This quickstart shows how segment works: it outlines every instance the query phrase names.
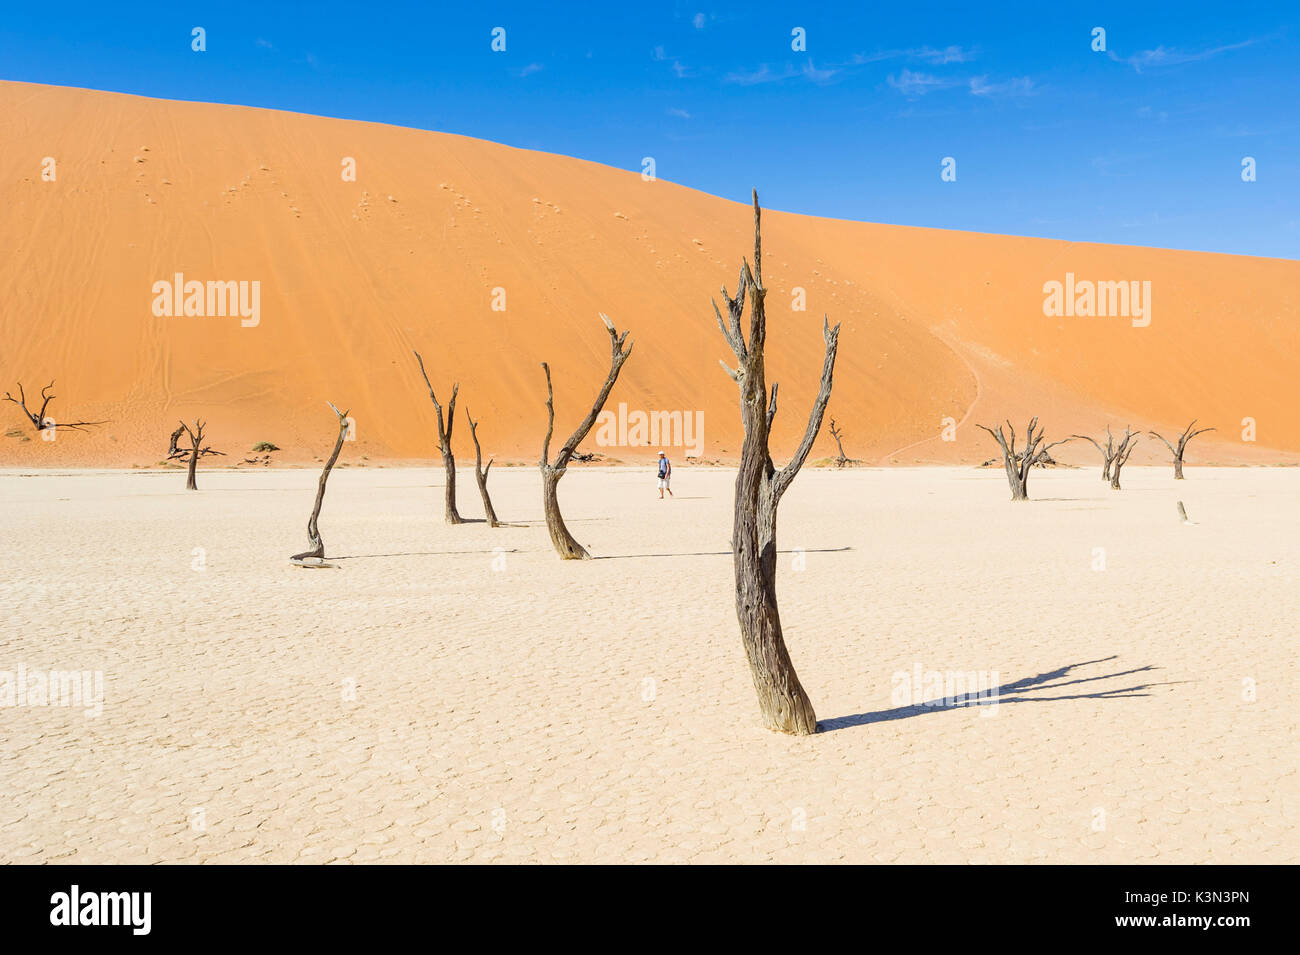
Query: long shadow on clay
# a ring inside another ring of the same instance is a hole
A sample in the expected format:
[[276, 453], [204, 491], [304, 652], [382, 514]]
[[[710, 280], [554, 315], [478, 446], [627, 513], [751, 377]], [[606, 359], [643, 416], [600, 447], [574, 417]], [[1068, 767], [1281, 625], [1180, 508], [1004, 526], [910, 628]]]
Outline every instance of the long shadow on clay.
[[[1032, 694], [1152, 671], [1159, 668], [1150, 665], [1098, 676], [1064, 679], [1076, 669], [1117, 659], [1113, 654], [1107, 658], [1068, 665], [1058, 669], [1004, 684], [988, 692], [987, 699], [998, 704], [1086, 699], [1125, 699], [1152, 695], [1144, 691], [1156, 686], [1176, 685], [1172, 683], [1145, 683], [1132, 686], [1102, 689], [1092, 693], [1073, 693], [1045, 696]], [[818, 721], [818, 730], [822, 732], [909, 718], [950, 710], [991, 704], [973, 700], [946, 701], [938, 700], [930, 702]]]
[[[626, 559], [641, 558], [670, 558], [694, 556], [732, 556], [732, 550], [727, 551], [644, 554], [625, 554], [593, 556], [592, 560]], [[843, 552], [853, 550], [848, 546], [836, 548], [820, 548], [816, 549], [808, 548], [802, 550], [803, 553], [830, 553]], [[778, 554], [791, 554], [797, 552], [794, 550], [777, 550]]]
[[[478, 550], [464, 550], [429, 552], [403, 552], [379, 554], [363, 554], [340, 556], [330, 556], [328, 560], [353, 560], [383, 558], [397, 558], [427, 556], [458, 556], [463, 555], [492, 556], [496, 551]], [[501, 553], [519, 553], [518, 548], [502, 548]]]

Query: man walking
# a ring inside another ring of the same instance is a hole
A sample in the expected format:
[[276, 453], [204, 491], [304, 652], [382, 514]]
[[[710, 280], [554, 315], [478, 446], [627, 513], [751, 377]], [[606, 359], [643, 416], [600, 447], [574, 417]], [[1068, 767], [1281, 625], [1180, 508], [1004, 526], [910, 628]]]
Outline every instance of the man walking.
[[671, 472], [671, 464], [663, 450], [658, 452], [658, 483], [660, 498], [664, 499], [664, 491], [667, 490], [670, 497], [673, 496], [670, 486]]

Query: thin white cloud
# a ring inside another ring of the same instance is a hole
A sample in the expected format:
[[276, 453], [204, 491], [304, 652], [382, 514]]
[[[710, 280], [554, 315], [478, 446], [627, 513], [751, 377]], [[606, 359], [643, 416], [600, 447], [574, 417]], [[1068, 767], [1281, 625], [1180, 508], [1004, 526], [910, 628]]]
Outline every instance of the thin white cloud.
[[853, 56], [849, 62], [854, 65], [860, 65], [897, 59], [918, 59], [934, 65], [941, 65], [967, 62], [975, 58], [975, 51], [955, 45], [950, 45], [941, 49], [927, 46], [916, 48], [894, 49], [879, 51], [872, 53], [860, 53]]
[[668, 115], [684, 119], [691, 119], [691, 114], [687, 111], [676, 107], [672, 107], [667, 110]]
[[544, 65], [533, 62], [517, 71], [517, 75], [523, 78], [540, 71], [544, 69]]
[[703, 30], [707, 21], [707, 17], [703, 12], [695, 14], [692, 21], [693, 25], [696, 30]]
[[778, 71], [774, 70], [767, 64], [763, 64], [756, 70], [735, 72], [727, 74], [724, 78], [724, 82], [748, 86], [757, 84], [781, 81], [798, 75], [796, 70], [790, 64], [786, 64], [782, 70]]
[[1253, 38], [1241, 42], [1195, 51], [1189, 51], [1161, 46], [1126, 57], [1121, 57], [1113, 51], [1108, 51], [1108, 57], [1114, 61], [1129, 65], [1140, 74], [1144, 69], [1174, 66], [1206, 60], [1224, 53], [1244, 48], [1259, 42], [1259, 38]]
[[1021, 96], [1030, 95], [1035, 92], [1035, 86], [1033, 80], [1027, 76], [1014, 78], [999, 82], [989, 82], [987, 75], [970, 78], [969, 87], [972, 95], [987, 97], [1008, 96]]
[[953, 87], [961, 81], [918, 72], [905, 68], [898, 75], [890, 74], [886, 81], [888, 85], [908, 97], [922, 96], [934, 91]]
[[930, 63], [940, 65], [951, 63], [961, 63], [966, 62], [974, 58], [974, 53], [955, 45], [950, 45], [942, 49], [936, 49], [928, 47], [924, 47], [919, 50], [915, 51], [913, 55]]
[[817, 69], [810, 59], [802, 68], [804, 76], [816, 83], [823, 83], [828, 82], [840, 72], [838, 68]]
[[[871, 53], [857, 53], [845, 61], [826, 64], [819, 68], [811, 59], [797, 69], [789, 63], [780, 68], [774, 68], [768, 64], [762, 64], [755, 69], [734, 71], [724, 76], [724, 82], [745, 85], [778, 82], [801, 76], [815, 83], [827, 83], [838, 75], [872, 63], [901, 59], [913, 59], [936, 65], [967, 62], [975, 58], [975, 51], [955, 45], [939, 48], [927, 46], [884, 50]], [[932, 89], [961, 85], [965, 80], [949, 80], [905, 69], [896, 77], [891, 77], [889, 81], [892, 86], [908, 89], [910, 95], [920, 95]]]

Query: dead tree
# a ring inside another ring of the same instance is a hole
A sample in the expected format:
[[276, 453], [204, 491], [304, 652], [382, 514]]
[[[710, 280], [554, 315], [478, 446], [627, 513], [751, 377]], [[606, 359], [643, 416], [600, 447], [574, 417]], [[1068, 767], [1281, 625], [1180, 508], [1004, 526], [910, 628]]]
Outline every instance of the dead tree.
[[1037, 416], [1030, 420], [1025, 448], [1020, 452], [1016, 452], [1016, 438], [1014, 428], [1008, 419], [1006, 424], [1010, 437], [1004, 434], [1002, 425], [998, 425], [996, 432], [984, 425], [976, 425], [986, 431], [997, 441], [1003, 451], [1003, 464], [1009, 484], [1013, 501], [1028, 501], [1027, 484], [1030, 471], [1034, 465], [1050, 459], [1047, 453], [1052, 448], [1072, 439], [1067, 438], [1040, 447], [1045, 431], [1038, 426]]
[[1103, 456], [1103, 465], [1102, 474], [1103, 480], [1110, 480], [1110, 472], [1116, 451], [1109, 425], [1107, 425], [1107, 444], [1104, 449], [1098, 441], [1087, 435], [1072, 435], [1073, 438], [1087, 440], [1093, 444]]
[[552, 462], [549, 458], [549, 448], [554, 426], [553, 391], [549, 364], [542, 362], [546, 378], [548, 394], [547, 400], [548, 422], [541, 460], [539, 464], [543, 480], [543, 495], [544, 513], [549, 533], [558, 555], [563, 559], [589, 559], [590, 555], [572, 536], [568, 531], [559, 508], [557, 488], [577, 447], [593, 426], [617, 379], [623, 365], [630, 355], [633, 343], [627, 340], [628, 330], [620, 334], [605, 314], [600, 314], [610, 339], [611, 353], [611, 365], [609, 373], [588, 414], [565, 442]]
[[1166, 438], [1154, 431], [1148, 432], [1163, 441], [1169, 449], [1173, 456], [1174, 470], [1174, 480], [1183, 480], [1183, 464], [1185, 447], [1190, 440], [1201, 433], [1214, 430], [1214, 428], [1208, 428], [1191, 431], [1196, 422], [1195, 418], [1179, 437], [1176, 449]]
[[838, 469], [847, 466], [861, 463], [861, 460], [848, 458], [845, 454], [842, 445], [842, 430], [838, 429], [834, 418], [830, 418], [830, 433], [836, 442], [838, 451], [838, 456], [835, 460], [835, 464]]
[[413, 352], [417, 360], [437, 416], [439, 447], [443, 459], [445, 474], [445, 521], [454, 525], [464, 523], [457, 510], [456, 501], [455, 463], [451, 443], [455, 409], [458, 391], [458, 384], [454, 384], [447, 410], [445, 426], [442, 407], [439, 403], [424, 367], [422, 359], [418, 352]]
[[53, 380], [41, 390], [42, 404], [40, 412], [32, 412], [25, 404], [25, 393], [21, 382], [18, 383], [20, 394], [19, 398], [14, 398], [9, 391], [5, 393], [4, 400], [18, 404], [37, 432], [60, 428], [68, 430], [84, 431], [87, 427], [104, 424], [104, 421], [89, 422], [85, 421], [69, 422], [57, 422], [46, 416], [46, 411], [50, 403], [56, 396], [52, 394], [47, 394], [53, 386]]
[[324, 544], [318, 529], [318, 520], [329, 475], [341, 452], [341, 448], [349, 430], [348, 412], [340, 412], [332, 402], [327, 402], [338, 418], [339, 429], [332, 452], [325, 464], [320, 478], [313, 509], [309, 518], [307, 528], [310, 550], [294, 555], [290, 558], [293, 563], [309, 567], [336, 566], [324, 563]]
[[[203, 420], [197, 420], [193, 430], [182, 421], [171, 436], [167, 460], [186, 460], [188, 465], [186, 490], [197, 490], [196, 479], [196, 469], [199, 458], [208, 455], [219, 455], [224, 456], [224, 452], [216, 451], [210, 448], [201, 446], [205, 424]], [[182, 434], [188, 435], [191, 444], [191, 448], [182, 448], [177, 445]]]
[[[766, 291], [761, 280], [761, 212], [755, 189], [753, 196], [754, 230], [753, 269], [743, 258], [735, 298], [728, 296], [725, 285], [721, 293], [729, 313], [726, 321], [714, 300], [716, 321], [738, 364], [735, 370], [720, 362], [738, 386], [744, 437], [735, 490], [732, 544], [737, 618], [763, 720], [768, 729], [799, 736], [817, 732], [815, 711], [796, 674], [783, 637], [776, 592], [777, 544], [775, 539], [779, 501], [801, 468], [818, 434], [831, 393], [840, 325], [831, 328], [824, 316], [823, 331], [825, 350], [819, 387], [802, 440], [786, 467], [776, 470], [769, 449], [769, 434], [777, 409], [777, 382], [772, 385], [769, 399], [765, 379]], [[747, 295], [750, 306], [748, 342], [740, 326]]]
[[476, 479], [482, 500], [486, 519], [489, 526], [495, 528], [500, 526], [499, 522], [491, 501], [487, 487], [487, 477], [494, 459], [490, 458], [486, 467], [482, 466], [481, 450], [479, 441], [477, 437], [477, 423], [470, 415], [466, 406], [465, 413], [475, 448], [476, 459], [475, 464]]
[[1130, 456], [1138, 441], [1138, 433], [1131, 433], [1127, 425], [1125, 435], [1116, 448], [1111, 470], [1111, 488], [1115, 490], [1121, 489], [1120, 480], [1121, 469]]

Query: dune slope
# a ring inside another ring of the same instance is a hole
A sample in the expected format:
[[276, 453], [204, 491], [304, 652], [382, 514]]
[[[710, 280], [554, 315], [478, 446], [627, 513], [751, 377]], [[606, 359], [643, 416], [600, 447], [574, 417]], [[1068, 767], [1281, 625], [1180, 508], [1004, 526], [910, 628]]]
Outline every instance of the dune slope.
[[[730, 356], [708, 301], [725, 282], [733, 291], [741, 257], [751, 253], [752, 225], [748, 207], [626, 170], [444, 134], [241, 107], [174, 102], [101, 92], [0, 82], [0, 205], [0, 392], [24, 384], [30, 398], [55, 378], [54, 420], [109, 419], [93, 432], [40, 440], [11, 403], [0, 403], [0, 464], [151, 464], [160, 460], [177, 418], [206, 418], [211, 444], [239, 460], [257, 440], [274, 441], [285, 461], [310, 461], [327, 451], [334, 426], [327, 399], [351, 410], [357, 427], [350, 459], [428, 458], [437, 454], [433, 412], [411, 354], [420, 349], [444, 404], [454, 380], [479, 425], [485, 452], [505, 461], [535, 462], [545, 425], [543, 359], [555, 372], [557, 431], [565, 435], [581, 417], [608, 369], [608, 343], [598, 312], [633, 332], [636, 348], [611, 398], [611, 410], [702, 412], [704, 458], [732, 460], [741, 440], [734, 385], [717, 364]], [[994, 446], [973, 423], [1041, 415], [1052, 436], [1124, 425], [1178, 429], [1194, 416], [1219, 429], [1194, 444], [1188, 461], [1275, 462], [1300, 456], [1300, 422], [1291, 400], [1300, 367], [1296, 296], [1300, 262], [997, 236], [828, 220], [766, 210], [764, 264], [769, 306], [769, 378], [782, 386], [774, 443], [785, 454], [800, 438], [821, 368], [823, 312], [844, 325], [831, 412], [845, 431], [845, 451], [869, 462], [972, 462], [991, 457]], [[1150, 281], [1151, 322], [1138, 328], [1127, 318], [1045, 317], [1043, 285], [1070, 272], [1082, 279]], [[185, 280], [261, 283], [258, 324], [245, 328], [238, 317], [155, 316], [155, 282]], [[634, 461], [663, 446], [682, 459], [685, 435], [660, 435], [651, 447], [601, 446], [593, 432], [585, 448]], [[460, 457], [474, 452], [462, 417], [453, 442]], [[1091, 464], [1092, 446], [1075, 446], [1062, 457]], [[1257, 442], [1241, 441], [1242, 418], [1256, 421]], [[945, 418], [957, 423], [956, 441], [941, 440]], [[835, 451], [824, 430], [813, 457]], [[1160, 459], [1150, 441], [1134, 462]], [[347, 159], [356, 160], [356, 182], [342, 176]]]

